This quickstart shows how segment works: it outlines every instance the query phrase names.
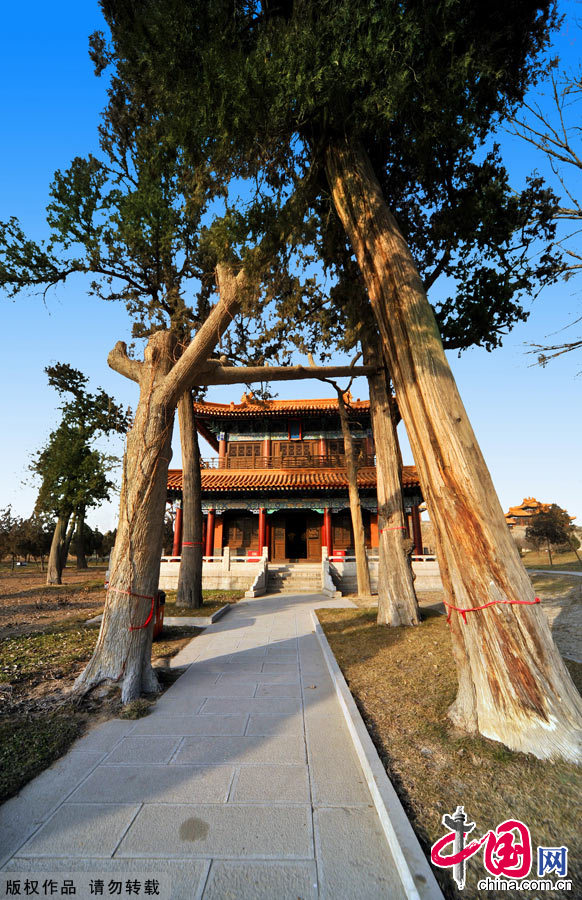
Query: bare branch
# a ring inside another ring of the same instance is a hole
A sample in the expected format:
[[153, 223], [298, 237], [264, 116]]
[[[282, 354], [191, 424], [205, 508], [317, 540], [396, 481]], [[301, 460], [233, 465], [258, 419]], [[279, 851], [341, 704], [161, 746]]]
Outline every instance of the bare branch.
[[263, 366], [219, 368], [209, 373], [199, 373], [194, 384], [200, 386], [205, 386], [223, 384], [230, 384], [293, 380], [317, 379], [326, 380], [332, 377], [352, 377], [372, 375], [377, 371], [375, 366], [362, 366], [358, 367], [348, 366], [325, 367], [296, 365], [273, 367]]
[[131, 359], [127, 354], [127, 347], [126, 343], [122, 341], [118, 341], [115, 346], [110, 352], [107, 359], [109, 367], [129, 379], [139, 383], [142, 369], [142, 364], [139, 360]]

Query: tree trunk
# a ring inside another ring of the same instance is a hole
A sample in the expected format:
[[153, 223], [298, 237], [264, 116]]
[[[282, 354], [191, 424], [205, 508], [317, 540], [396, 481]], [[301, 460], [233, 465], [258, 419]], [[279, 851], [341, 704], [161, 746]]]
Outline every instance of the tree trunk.
[[163, 522], [167, 489], [167, 472], [170, 459], [174, 409], [166, 405], [158, 389], [173, 364], [174, 340], [170, 332], [157, 332], [150, 338], [146, 350], [140, 382], [140, 393], [134, 423], [128, 434], [124, 459], [117, 535], [110, 563], [109, 585], [100, 633], [92, 659], [76, 682], [77, 690], [85, 690], [105, 680], [121, 683], [122, 701], [126, 703], [158, 688], [157, 679], [151, 667], [152, 613], [158, 587], [163, 535]]
[[82, 506], [77, 512], [75, 539], [75, 543], [76, 565], [78, 570], [84, 570], [88, 568], [85, 552], [84, 525], [85, 527], [85, 510]]
[[76, 515], [71, 520], [64, 540], [61, 547], [61, 572], [63, 571], [67, 564], [71, 544], [76, 526]]
[[[378, 604], [377, 624], [382, 625], [416, 625], [420, 623], [420, 615], [413, 583], [414, 579], [411, 562], [412, 543], [407, 533], [402, 495], [402, 463], [396, 428], [395, 412], [391, 403], [389, 382], [386, 370], [382, 367], [376, 375], [368, 376], [371, 416], [376, 454], [379, 541]], [[382, 360], [381, 344], [373, 335], [362, 335], [365, 361], [371, 363], [373, 359]]]
[[358, 596], [363, 597], [369, 597], [371, 593], [369, 570], [365, 544], [365, 535], [357, 482], [357, 469], [351, 432], [349, 426], [348, 417], [342, 392], [338, 390], [338, 404], [343, 437], [348, 484], [351, 517], [354, 539], [354, 544], [356, 560], [357, 584]]
[[549, 561], [550, 566], [553, 566], [553, 562], [552, 557], [550, 542], [551, 541], [547, 540], [547, 550]]
[[66, 545], [67, 537], [67, 528], [69, 521], [69, 515], [58, 517], [50, 548], [47, 566], [47, 574], [46, 585], [61, 584], [62, 582], [63, 559], [67, 559], [63, 555], [63, 549]]
[[502, 742], [513, 749], [545, 757], [579, 758], [582, 741], [582, 702], [556, 648], [543, 610], [535, 602], [532, 587], [504, 518], [493, 484], [459, 395], [442, 346], [436, 322], [406, 242], [386, 204], [367, 155], [358, 142], [339, 141], [329, 146], [326, 156], [326, 170], [336, 209], [349, 237], [368, 290], [426, 500], [433, 516], [441, 575], [450, 619], [453, 651], [458, 670], [459, 691], [449, 714], [455, 725]]
[[154, 602], [158, 588], [172, 431], [176, 405], [183, 393], [189, 389], [239, 308], [246, 283], [244, 269], [236, 278], [229, 267], [219, 266], [217, 270], [220, 298], [192, 342], [177, 360], [176, 336], [170, 332], [156, 332], [149, 339], [142, 362], [128, 358], [124, 343], [119, 342], [107, 358], [111, 367], [139, 384], [140, 393], [133, 426], [128, 434], [123, 469], [118, 529], [110, 563], [110, 579], [99, 637], [92, 658], [75, 683], [76, 693], [84, 693], [103, 681], [120, 683], [122, 703], [126, 703], [139, 697], [142, 692], [152, 692], [160, 689], [151, 664]]
[[203, 523], [201, 497], [201, 478], [199, 446], [191, 392], [187, 391], [181, 397], [178, 404], [183, 473], [182, 478], [183, 506], [181, 558], [176, 602], [178, 606], [199, 609], [203, 605], [202, 586], [203, 551], [202, 542], [202, 529]]

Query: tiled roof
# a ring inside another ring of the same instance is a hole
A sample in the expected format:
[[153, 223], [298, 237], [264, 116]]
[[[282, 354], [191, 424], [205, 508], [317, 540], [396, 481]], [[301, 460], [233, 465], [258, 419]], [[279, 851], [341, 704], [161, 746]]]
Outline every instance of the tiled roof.
[[[296, 491], [346, 489], [348, 485], [347, 474], [343, 469], [323, 470], [289, 470], [281, 469], [257, 470], [201, 469], [202, 492], [235, 492], [239, 493], [270, 490], [278, 491], [283, 490]], [[362, 468], [358, 473], [358, 485], [362, 488], [374, 489], [376, 485], [376, 468]], [[172, 468], [168, 473], [168, 489], [178, 491], [182, 489], [182, 470]], [[415, 467], [405, 466], [403, 470], [403, 483], [405, 487], [417, 487], [419, 483]]]
[[[273, 400], [262, 403], [253, 402], [253, 398], [243, 395], [243, 401], [236, 405], [233, 401], [229, 404], [194, 402], [194, 411], [197, 416], [210, 417], [237, 418], [291, 415], [310, 413], [324, 414], [326, 413], [337, 414], [338, 408], [338, 402], [336, 398], [315, 399]], [[348, 401], [351, 409], [364, 412], [369, 412], [369, 400], [352, 400]]]
[[504, 515], [507, 517], [530, 517], [540, 511], [545, 511], [549, 508], [548, 504], [541, 503], [534, 498], [525, 498], [520, 506], [510, 507], [508, 513]]

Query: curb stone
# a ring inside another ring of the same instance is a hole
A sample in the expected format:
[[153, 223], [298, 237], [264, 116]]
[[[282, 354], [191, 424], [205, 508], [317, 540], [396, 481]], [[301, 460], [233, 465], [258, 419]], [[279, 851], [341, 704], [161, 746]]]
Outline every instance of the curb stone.
[[416, 836], [384, 768], [321, 626], [314, 609], [311, 614], [315, 632], [319, 641], [332, 680], [369, 789], [406, 895], [411, 900], [445, 900]]
[[[164, 619], [164, 625], [170, 627], [198, 627], [203, 628], [211, 625], [225, 614], [230, 608], [232, 604], [226, 604], [217, 610], [211, 616], [197, 616], [169, 617]], [[102, 614], [85, 621], [85, 625], [101, 623], [102, 618]]]

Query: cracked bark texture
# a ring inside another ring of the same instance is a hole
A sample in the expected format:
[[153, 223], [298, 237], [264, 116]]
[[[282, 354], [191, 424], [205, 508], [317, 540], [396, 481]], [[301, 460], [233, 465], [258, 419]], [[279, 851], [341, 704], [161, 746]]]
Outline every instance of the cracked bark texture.
[[[407, 533], [402, 491], [402, 462], [396, 429], [395, 411], [390, 396], [389, 381], [386, 370], [383, 366], [373, 375], [368, 376], [371, 417], [376, 456], [379, 548], [378, 595], [377, 624], [395, 626], [420, 624], [420, 614], [414, 587], [414, 577], [411, 563], [412, 543]], [[365, 361], [369, 363], [382, 358], [381, 344], [376, 335], [363, 335], [361, 339]]]
[[365, 150], [358, 142], [340, 139], [329, 144], [326, 154], [326, 171], [335, 207], [350, 240], [366, 284], [425, 497], [435, 524], [435, 537], [446, 603], [468, 610], [493, 602], [491, 607], [466, 614], [466, 623], [457, 611], [451, 611], [451, 634], [460, 688], [448, 715], [457, 726], [502, 742], [512, 749], [532, 753], [541, 758], [556, 756], [579, 761], [582, 747], [582, 701], [555, 645], [543, 610], [534, 601], [533, 589], [506, 523], [489, 473], [468, 418], [443, 349], [436, 321], [405, 239], [387, 205]]

